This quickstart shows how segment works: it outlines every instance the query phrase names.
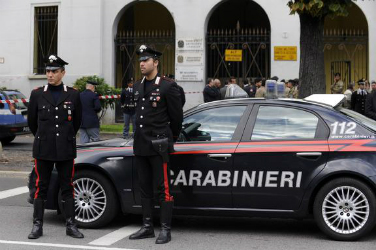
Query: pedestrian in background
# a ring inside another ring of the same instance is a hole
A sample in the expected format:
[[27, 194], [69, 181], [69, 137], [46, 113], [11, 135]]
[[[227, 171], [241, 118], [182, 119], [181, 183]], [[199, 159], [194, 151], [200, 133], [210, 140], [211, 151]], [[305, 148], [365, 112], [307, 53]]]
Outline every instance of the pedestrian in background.
[[257, 89], [256, 85], [252, 82], [248, 83], [244, 88], [244, 89], [248, 95], [248, 96], [252, 98], [255, 97], [255, 96]]
[[374, 81], [372, 81], [371, 85], [372, 89], [373, 89], [371, 93], [367, 95], [365, 109], [365, 115], [372, 119], [376, 121], [376, 82]]
[[101, 105], [98, 96], [95, 92], [95, 87], [99, 84], [95, 81], [87, 80], [86, 88], [80, 95], [82, 106], [82, 121], [81, 126], [79, 131], [80, 135], [80, 143], [82, 144], [86, 143], [99, 141], [100, 139], [99, 135], [100, 131], [100, 126], [99, 121], [98, 114], [101, 110]]
[[220, 99], [220, 93], [219, 93], [216, 85], [214, 80], [213, 79], [209, 79], [208, 83], [205, 87], [203, 91], [203, 96], [205, 104], [206, 102], [210, 102], [215, 101]]
[[133, 88], [134, 80], [135, 79], [131, 78], [127, 80], [127, 88], [124, 89], [121, 94], [121, 105], [123, 112], [124, 121], [123, 134], [123, 138], [127, 140], [130, 136], [129, 132], [130, 128], [130, 122], [132, 122], [133, 130], [133, 134], [135, 133], [136, 127], [135, 103], [134, 99], [134, 95]]
[[257, 78], [256, 77], [255, 82], [257, 89], [255, 96], [257, 98], [262, 98], [266, 97], [265, 80], [261, 78]]
[[63, 84], [62, 79], [65, 74], [65, 65], [69, 64], [59, 57], [51, 54], [48, 59], [46, 65], [46, 73], [48, 84], [32, 91], [28, 108], [28, 124], [31, 131], [35, 137], [33, 145], [33, 158], [35, 158], [35, 165], [34, 169], [37, 176], [37, 180], [35, 184], [36, 191], [34, 197], [33, 227], [31, 232], [28, 236], [29, 239], [37, 239], [43, 235], [43, 224], [44, 210], [51, 174], [54, 167], [57, 169], [60, 183], [61, 194], [63, 207], [66, 219], [66, 234], [75, 238], [83, 238], [84, 236], [77, 228], [75, 221], [75, 207], [73, 183], [72, 182], [74, 175], [74, 160], [76, 157], [76, 134], [80, 128], [82, 114], [80, 96], [78, 91]]
[[351, 97], [351, 109], [361, 114], [365, 115], [365, 105], [368, 92], [365, 90], [365, 84], [364, 79], [360, 79], [358, 82], [358, 84], [359, 88], [355, 91], [353, 93]]
[[348, 86], [347, 90], [344, 92], [344, 96], [345, 94], [346, 99], [343, 104], [344, 107], [350, 109], [351, 109], [351, 97], [354, 91], [354, 84], [352, 83], [351, 82]]
[[334, 77], [334, 81], [332, 85], [331, 86], [331, 93], [334, 94], [342, 94], [343, 92], [344, 83], [343, 82], [341, 79], [341, 75], [338, 71], [338, 73], [335, 73]]

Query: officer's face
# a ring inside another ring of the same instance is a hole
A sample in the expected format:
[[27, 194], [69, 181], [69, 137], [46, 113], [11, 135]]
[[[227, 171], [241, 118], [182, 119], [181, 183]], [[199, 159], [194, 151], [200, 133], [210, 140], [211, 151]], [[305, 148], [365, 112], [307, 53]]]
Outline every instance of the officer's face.
[[376, 83], [372, 83], [371, 88], [372, 86], [372, 90], [376, 90]]
[[153, 60], [153, 58], [147, 58], [149, 59], [140, 62], [140, 68], [142, 75], [146, 76], [151, 74], [154, 70], [157, 70], [158, 62], [157, 60]]
[[60, 85], [65, 74], [65, 71], [61, 69], [56, 69], [58, 70], [46, 70], [46, 74], [49, 85], [50, 84], [54, 86], [56, 86]]

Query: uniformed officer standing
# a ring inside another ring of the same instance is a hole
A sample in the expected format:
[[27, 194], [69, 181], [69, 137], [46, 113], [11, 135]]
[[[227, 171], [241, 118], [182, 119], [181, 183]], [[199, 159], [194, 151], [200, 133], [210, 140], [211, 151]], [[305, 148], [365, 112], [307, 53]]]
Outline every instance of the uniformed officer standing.
[[366, 90], [365, 89], [365, 84], [364, 79], [360, 79], [358, 82], [358, 86], [359, 86], [358, 90], [354, 91], [351, 96], [351, 109], [361, 114], [365, 115], [365, 110], [367, 94], [368, 94]]
[[63, 201], [63, 206], [66, 217], [66, 234], [75, 238], [84, 238], [83, 234], [79, 232], [75, 223], [74, 194], [72, 179], [74, 174], [74, 159], [76, 156], [76, 134], [81, 124], [81, 104], [79, 92], [74, 89], [63, 84], [62, 79], [65, 74], [65, 67], [68, 63], [57, 56], [51, 55], [48, 59], [46, 66], [46, 73], [48, 84], [32, 91], [28, 109], [28, 124], [35, 137], [33, 147], [33, 158], [35, 158], [35, 171], [37, 178], [35, 185], [36, 190], [34, 198], [33, 229], [27, 238], [32, 239], [36, 239], [43, 235], [43, 220], [45, 200], [47, 199], [47, 194], [51, 173], [55, 165], [58, 172]]
[[153, 181], [154, 181], [160, 205], [160, 213], [161, 231], [156, 241], [156, 244], [163, 244], [171, 241], [171, 220], [174, 200], [170, 193], [170, 173], [168, 163], [168, 153], [173, 152], [173, 142], [177, 140], [182, 126], [183, 113], [179, 90], [176, 83], [172, 79], [161, 77], [158, 73], [158, 68], [160, 53], [142, 44], [137, 52], [140, 57], [140, 70], [144, 77], [141, 81], [136, 82], [134, 86], [136, 107], [136, 121], [137, 129], [134, 138], [134, 147], [135, 161], [139, 179], [141, 194], [141, 198], [143, 217], [143, 225], [140, 230], [130, 236], [129, 239], [138, 239], [155, 237], [154, 232], [152, 216], [153, 204]]
[[80, 143], [84, 143], [93, 142], [99, 141], [99, 134], [100, 126], [99, 119], [97, 113], [101, 111], [101, 105], [98, 96], [95, 92], [95, 87], [99, 84], [95, 81], [88, 80], [86, 85], [86, 89], [81, 93], [80, 92], [80, 96], [82, 107], [82, 123], [80, 129]]
[[129, 125], [131, 120], [133, 127], [133, 135], [135, 132], [136, 128], [135, 117], [136, 119], [135, 110], [135, 106], [134, 97], [133, 86], [134, 82], [133, 78], [130, 78], [127, 82], [128, 87], [123, 90], [121, 94], [121, 103], [123, 111], [124, 119], [123, 138], [126, 139], [129, 137], [129, 132], [130, 127]]

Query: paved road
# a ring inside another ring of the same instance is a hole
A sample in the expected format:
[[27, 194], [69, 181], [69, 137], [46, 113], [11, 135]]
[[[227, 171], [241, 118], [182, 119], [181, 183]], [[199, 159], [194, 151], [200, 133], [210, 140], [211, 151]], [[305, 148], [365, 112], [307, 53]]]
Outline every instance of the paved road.
[[[31, 230], [32, 214], [32, 206], [26, 202], [27, 195], [25, 187], [26, 183], [26, 175], [21, 172], [0, 172], [0, 249], [12, 250], [51, 249], [175, 249], [183, 250], [200, 249], [240, 249], [260, 249], [264, 250], [301, 249], [314, 250], [318, 249], [339, 250], [362, 250], [373, 249], [376, 241], [376, 230], [369, 236], [357, 242], [339, 242], [328, 240], [320, 231], [312, 220], [302, 220], [264, 219], [205, 217], [173, 217], [173, 241], [166, 245], [161, 246], [154, 244], [155, 239], [147, 239], [135, 241], [130, 240], [126, 237], [140, 226], [141, 217], [120, 215], [114, 222], [102, 229], [81, 229], [85, 236], [84, 240], [75, 239], [65, 236], [64, 223], [61, 217], [57, 215], [55, 211], [46, 211], [44, 224], [44, 236], [37, 240], [28, 240], [27, 236]], [[154, 222], [158, 226], [158, 218]]]

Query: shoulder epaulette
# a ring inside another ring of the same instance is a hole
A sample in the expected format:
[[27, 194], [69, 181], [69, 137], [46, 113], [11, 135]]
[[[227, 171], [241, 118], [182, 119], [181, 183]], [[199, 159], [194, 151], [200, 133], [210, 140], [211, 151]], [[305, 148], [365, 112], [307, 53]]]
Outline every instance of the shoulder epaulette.
[[171, 82], [176, 82], [172, 79], [164, 76], [160, 78], [163, 78], [161, 79]]

